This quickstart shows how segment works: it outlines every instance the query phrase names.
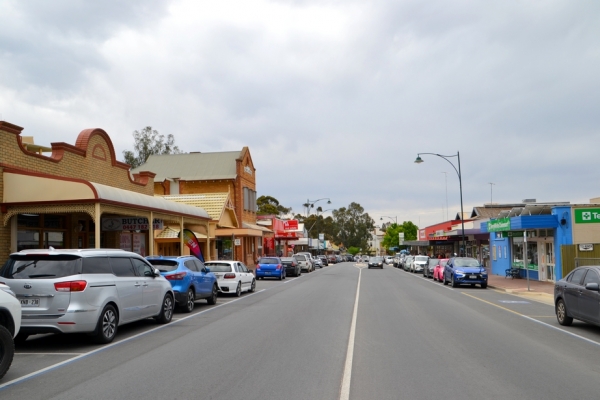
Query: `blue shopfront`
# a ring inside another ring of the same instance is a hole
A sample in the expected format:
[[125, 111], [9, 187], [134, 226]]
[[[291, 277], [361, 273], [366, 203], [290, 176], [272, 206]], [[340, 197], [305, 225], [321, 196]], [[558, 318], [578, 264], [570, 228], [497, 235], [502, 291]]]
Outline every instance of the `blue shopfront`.
[[[544, 281], [555, 281], [562, 278], [561, 259], [561, 246], [573, 243], [572, 239], [571, 206], [553, 206], [555, 207], [534, 208], [526, 207], [511, 211], [508, 216], [481, 223], [481, 232], [489, 232], [490, 242], [491, 274], [504, 276], [509, 269], [516, 268], [521, 277], [529, 276], [529, 279]], [[532, 210], [540, 212], [540, 215], [532, 215]], [[510, 215], [518, 213], [521, 215]]]

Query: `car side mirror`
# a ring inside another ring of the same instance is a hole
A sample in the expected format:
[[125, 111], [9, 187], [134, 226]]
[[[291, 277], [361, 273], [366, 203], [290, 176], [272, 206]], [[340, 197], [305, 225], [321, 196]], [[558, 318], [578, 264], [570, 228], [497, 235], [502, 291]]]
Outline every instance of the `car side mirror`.
[[598, 283], [587, 283], [585, 287], [587, 291], [588, 290], [593, 291], [598, 291], [600, 290], [599, 285]]
[[154, 267], [153, 273], [154, 277], [160, 276], [160, 272], [159, 269], [155, 268]]
[[210, 273], [210, 269], [206, 267], [205, 266], [202, 270], [203, 273]]

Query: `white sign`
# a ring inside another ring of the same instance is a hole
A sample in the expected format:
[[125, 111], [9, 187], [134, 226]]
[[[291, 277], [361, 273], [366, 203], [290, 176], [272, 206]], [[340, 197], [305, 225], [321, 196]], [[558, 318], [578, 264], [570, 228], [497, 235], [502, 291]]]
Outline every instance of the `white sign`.
[[[130, 217], [108, 217], [106, 218], [102, 218], [101, 226], [103, 231], [129, 231], [138, 230], [142, 231], [149, 230], [149, 224], [147, 218]], [[153, 219], [153, 229], [164, 229], [163, 222], [161, 219]]]
[[322, 241], [324, 240], [324, 233], [319, 233], [319, 240]]
[[235, 246], [240, 246], [241, 244], [241, 239], [237, 238], [234, 241]]
[[244, 168], [244, 170], [247, 174], [252, 175], [253, 173], [251, 168], [247, 165]]
[[579, 244], [579, 250], [582, 251], [593, 251], [594, 247], [593, 244]]
[[399, 232], [399, 244], [402, 245], [404, 241], [404, 232]]

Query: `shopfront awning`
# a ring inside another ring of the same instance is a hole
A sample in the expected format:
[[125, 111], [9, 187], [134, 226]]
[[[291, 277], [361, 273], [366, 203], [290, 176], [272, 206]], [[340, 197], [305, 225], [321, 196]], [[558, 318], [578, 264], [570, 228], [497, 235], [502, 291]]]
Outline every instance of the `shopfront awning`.
[[[155, 236], [155, 239], [158, 240], [160, 239], [166, 241], [176, 240], [178, 241], [180, 240], [179, 235], [180, 231], [179, 228], [165, 227], [159, 234]], [[207, 235], [197, 232], [193, 232], [198, 240], [207, 240]]]
[[23, 172], [9, 172], [5, 170], [3, 174], [4, 186], [3, 206], [18, 206], [42, 204], [95, 203], [109, 204], [119, 206], [123, 206], [157, 212], [206, 220], [210, 219], [208, 213], [200, 208], [170, 201], [160, 198], [88, 181], [53, 177], [40, 176]]
[[218, 236], [224, 237], [233, 235], [237, 237], [240, 236], [245, 236], [262, 237], [264, 233], [271, 233], [272, 231], [265, 227], [244, 222], [242, 224], [242, 228], [236, 228], [232, 229], [228, 228], [219, 228], [215, 230], [215, 237]]

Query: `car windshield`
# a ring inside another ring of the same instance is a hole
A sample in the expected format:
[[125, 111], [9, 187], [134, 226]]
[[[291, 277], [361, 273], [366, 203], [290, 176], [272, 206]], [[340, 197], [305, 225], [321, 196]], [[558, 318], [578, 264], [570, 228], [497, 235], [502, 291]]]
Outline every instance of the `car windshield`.
[[32, 256], [11, 256], [2, 271], [2, 276], [9, 279], [17, 279], [58, 278], [82, 273], [82, 266], [81, 257], [67, 255], [55, 256], [42, 256], [38, 255]]
[[178, 262], [174, 260], [162, 259], [147, 259], [148, 262], [159, 269], [160, 272], [168, 272], [176, 270], [178, 266]]
[[416, 257], [415, 258], [415, 262], [425, 262], [429, 259], [428, 258], [427, 256], [418, 256]]
[[205, 266], [209, 268], [211, 272], [231, 272], [232, 268], [231, 264], [227, 263], [219, 262], [209, 262], [205, 263]]
[[259, 264], [279, 264], [279, 260], [275, 258], [262, 258], [259, 260]]
[[377, 262], [381, 262], [382, 260], [382, 258], [380, 257], [372, 257], [371, 256], [370, 261]]
[[469, 258], [456, 258], [454, 262], [454, 266], [459, 267], [479, 267], [480, 263], [475, 259]]

